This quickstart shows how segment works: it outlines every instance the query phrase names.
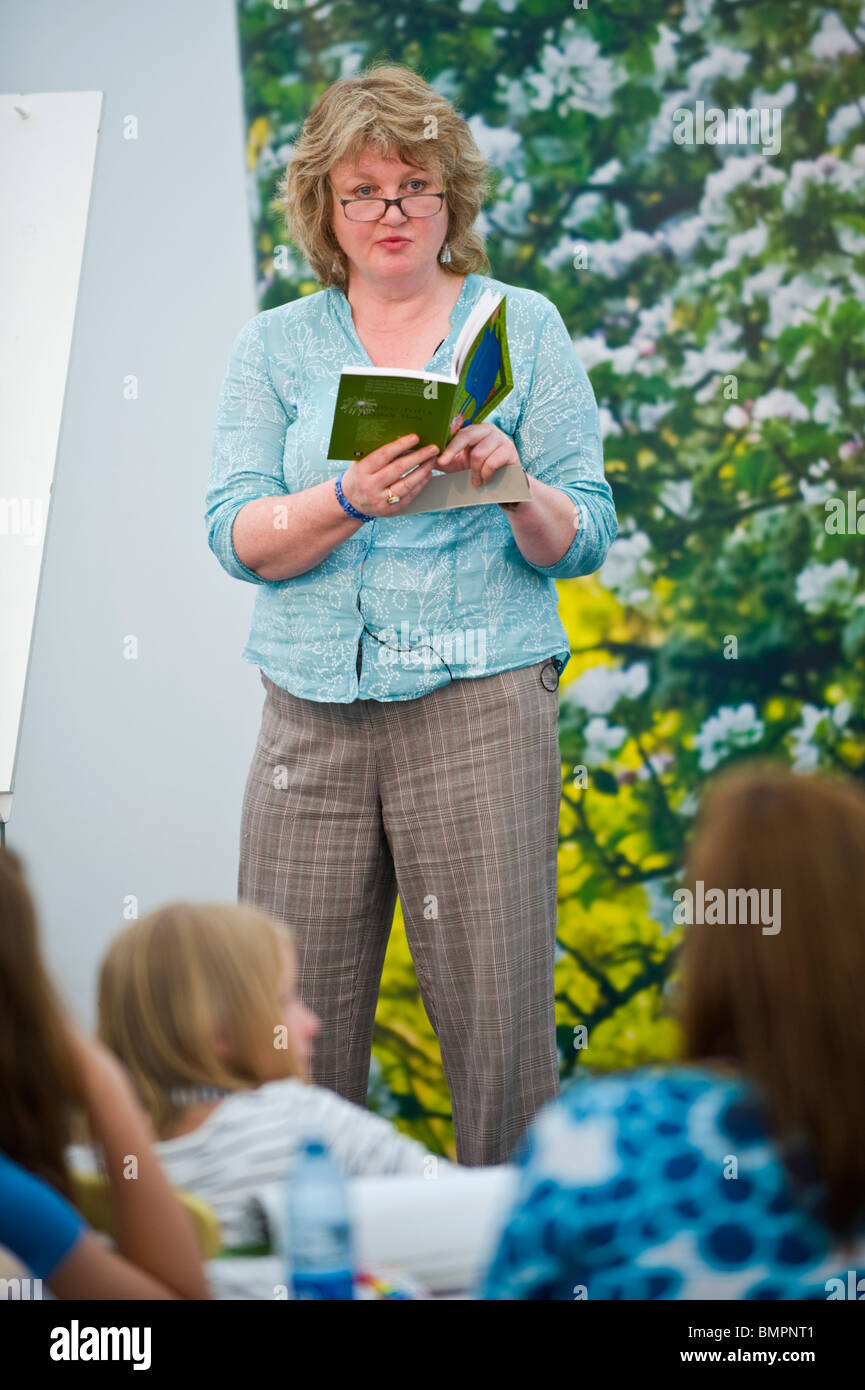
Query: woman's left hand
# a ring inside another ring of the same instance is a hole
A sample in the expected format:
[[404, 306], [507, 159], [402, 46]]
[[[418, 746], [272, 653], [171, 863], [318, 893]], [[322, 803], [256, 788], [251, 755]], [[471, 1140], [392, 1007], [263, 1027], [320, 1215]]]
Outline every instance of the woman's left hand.
[[483, 422], [458, 429], [438, 459], [433, 457], [433, 468], [449, 473], [471, 469], [473, 487], [487, 483], [497, 469], [510, 464], [521, 464], [513, 439], [492, 423]]

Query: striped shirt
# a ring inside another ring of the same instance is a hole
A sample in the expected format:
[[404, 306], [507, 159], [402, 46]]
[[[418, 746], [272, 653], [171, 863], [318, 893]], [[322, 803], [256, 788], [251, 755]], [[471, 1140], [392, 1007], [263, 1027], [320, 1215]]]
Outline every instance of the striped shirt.
[[[263, 1234], [254, 1199], [267, 1186], [284, 1181], [295, 1165], [301, 1147], [308, 1138], [323, 1139], [348, 1177], [390, 1174], [412, 1174], [423, 1178], [430, 1155], [422, 1145], [399, 1132], [389, 1121], [349, 1101], [326, 1088], [288, 1077], [225, 1097], [198, 1127], [186, 1134], [156, 1143], [154, 1148], [171, 1183], [205, 1200], [221, 1222], [223, 1249], [259, 1243]], [[75, 1145], [69, 1151], [70, 1168], [91, 1171], [96, 1163], [94, 1151]], [[455, 1166], [437, 1157], [438, 1171], [450, 1170]]]

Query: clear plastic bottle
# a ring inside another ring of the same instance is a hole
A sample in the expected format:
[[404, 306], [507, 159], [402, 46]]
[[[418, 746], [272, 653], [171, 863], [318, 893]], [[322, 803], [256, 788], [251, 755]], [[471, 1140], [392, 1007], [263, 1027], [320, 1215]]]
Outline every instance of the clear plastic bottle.
[[339, 1164], [320, 1140], [307, 1140], [288, 1182], [287, 1203], [287, 1283], [294, 1299], [303, 1300], [350, 1300], [354, 1298], [352, 1233], [347, 1184]]

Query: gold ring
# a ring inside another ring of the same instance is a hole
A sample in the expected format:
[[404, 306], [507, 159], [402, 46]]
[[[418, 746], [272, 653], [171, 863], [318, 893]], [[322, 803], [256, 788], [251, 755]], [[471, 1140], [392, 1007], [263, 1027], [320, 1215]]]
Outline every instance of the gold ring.
[[401, 499], [397, 496], [393, 494], [390, 488], [388, 488], [386, 495], [387, 502], [390, 504], [397, 504]]

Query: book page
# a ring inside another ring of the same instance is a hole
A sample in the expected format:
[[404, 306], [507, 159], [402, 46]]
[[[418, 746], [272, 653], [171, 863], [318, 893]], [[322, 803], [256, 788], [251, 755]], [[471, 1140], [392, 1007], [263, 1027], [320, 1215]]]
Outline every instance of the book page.
[[[527, 477], [522, 467], [516, 463], [498, 468], [488, 483], [476, 488], [472, 485], [471, 470], [467, 469], [453, 474], [442, 473], [433, 475], [417, 497], [400, 511], [399, 515], [416, 514], [465, 506], [491, 505], [503, 502], [516, 502], [524, 500], [530, 495]], [[398, 493], [398, 484], [393, 487]]]

